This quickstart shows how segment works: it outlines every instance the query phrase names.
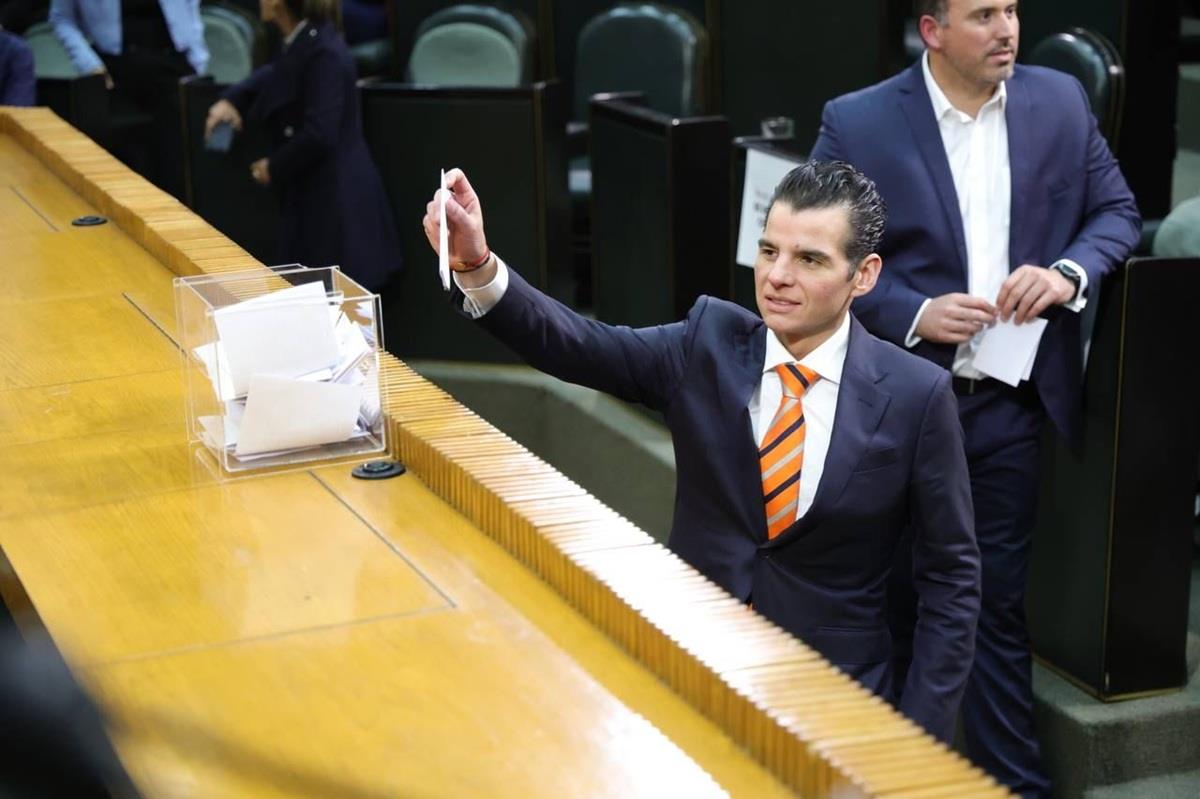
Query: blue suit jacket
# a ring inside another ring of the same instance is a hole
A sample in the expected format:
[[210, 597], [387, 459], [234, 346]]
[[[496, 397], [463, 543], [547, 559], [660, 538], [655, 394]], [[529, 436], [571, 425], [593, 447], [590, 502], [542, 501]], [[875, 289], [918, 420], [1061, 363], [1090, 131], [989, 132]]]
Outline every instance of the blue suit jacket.
[[[821, 131], [811, 155], [812, 159], [848, 161], [874, 180], [888, 207], [888, 224], [880, 251], [884, 265], [875, 291], [854, 302], [854, 312], [872, 333], [901, 344], [925, 298], [968, 290], [965, 241], [959, 205], [943, 144], [919, 63], [881, 83], [830, 101], [824, 109]], [[1096, 302], [1102, 277], [1126, 258], [1139, 239], [1140, 219], [1133, 196], [1097, 127], [1081, 85], [1074, 78], [1047, 68], [1018, 66], [1007, 84], [1006, 116], [1011, 169], [1010, 270], [1026, 263], [1047, 266], [1064, 257], [1077, 262], [1088, 274], [1089, 302]], [[1058, 429], [1072, 442], [1079, 443], [1082, 370], [1080, 316], [1068, 311], [1045, 314], [1050, 319], [1031, 375], [1046, 409]], [[949, 369], [956, 346], [921, 342], [913, 351]]]
[[885, 585], [898, 536], [910, 523], [914, 529], [914, 572], [921, 605], [912, 662], [900, 709], [946, 741], [952, 734], [955, 713], [972, 660], [979, 601], [979, 563], [962, 435], [947, 373], [869, 334], [853, 319], [828, 454], [811, 510], [778, 537], [768, 541], [758, 456], [746, 405], [761, 381], [768, 330], [760, 318], [735, 304], [701, 296], [684, 321], [653, 328], [613, 327], [584, 318], [535, 290], [511, 270], [508, 291], [479, 322], [535, 367], [556, 376], [662, 411], [673, 436], [678, 483], [669, 547], [720, 586], [813, 646], [832, 662], [879, 694], [891, 698], [891, 640], [884, 613]]
[[21, 106], [33, 106], [36, 99], [34, 61], [30, 47], [22, 38], [0, 29], [0, 105]]

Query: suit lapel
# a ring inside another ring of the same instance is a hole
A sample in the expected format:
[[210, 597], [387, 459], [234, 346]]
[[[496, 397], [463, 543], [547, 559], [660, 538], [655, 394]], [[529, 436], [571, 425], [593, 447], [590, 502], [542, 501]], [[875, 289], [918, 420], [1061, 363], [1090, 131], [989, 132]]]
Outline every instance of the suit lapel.
[[820, 481], [812, 505], [804, 516], [765, 546], [772, 547], [782, 545], [802, 535], [826, 516], [839, 498], [855, 467], [864, 455], [890, 400], [890, 396], [876, 385], [885, 375], [871, 357], [871, 338], [858, 321], [852, 317], [846, 359], [839, 390], [831, 438]]
[[1028, 157], [1030, 122], [1032, 118], [1031, 98], [1017, 72], [1006, 84], [1005, 90], [1007, 95], [1005, 113], [1008, 143], [1011, 183], [1009, 252], [1010, 256], [1010, 270], [1026, 260], [1027, 256], [1018, 249], [1019, 243], [1023, 241], [1026, 202], [1031, 194], [1033, 160]]
[[907, 72], [907, 80], [901, 86], [900, 106], [912, 131], [915, 141], [935, 186], [939, 201], [954, 239], [964, 277], [967, 263], [965, 240], [959, 203], [944, 146], [926, 86], [920, 60]]
[[761, 383], [765, 354], [767, 327], [759, 321], [747, 331], [740, 331], [734, 334], [732, 365], [735, 369], [733, 380], [721, 385], [728, 394], [722, 397], [722, 404], [734, 413], [736, 434], [733, 455], [735, 473], [743, 484], [736, 493], [747, 504], [741, 509], [745, 519], [751, 524], [754, 541], [765, 541], [767, 536], [758, 450], [748, 409], [750, 399]]

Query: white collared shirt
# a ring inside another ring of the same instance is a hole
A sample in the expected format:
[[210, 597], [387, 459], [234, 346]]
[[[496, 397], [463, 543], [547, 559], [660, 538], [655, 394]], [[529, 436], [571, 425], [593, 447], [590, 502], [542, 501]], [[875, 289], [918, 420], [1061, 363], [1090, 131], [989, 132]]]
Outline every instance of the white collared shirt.
[[[829, 447], [843, 369], [848, 347], [850, 318], [848, 312], [833, 335], [798, 362], [821, 376], [805, 393], [801, 401], [805, 423], [805, 437], [796, 518], [801, 518], [812, 505], [823, 471]], [[748, 406], [755, 442], [760, 448], [782, 400], [782, 384], [774, 368], [781, 364], [797, 362], [773, 333], [768, 329], [761, 383], [751, 398]]]
[[[830, 441], [843, 369], [848, 348], [850, 320], [848, 312], [838, 328], [831, 337], [798, 362], [820, 375], [820, 379], [807, 390], [801, 401], [805, 420], [805, 436], [804, 455], [796, 512], [799, 519], [810, 508], [822, 476]], [[797, 361], [768, 329], [761, 381], [747, 405], [756, 446], [760, 446], [778, 409], [782, 396], [782, 385], [774, 367]], [[456, 273], [453, 277], [465, 295], [464, 308], [474, 318], [480, 318], [499, 302], [507, 288], [509, 279], [507, 267], [496, 255], [497, 273], [491, 282], [479, 288], [463, 288]]]
[[[1010, 249], [1011, 175], [1006, 115], [1007, 91], [1005, 82], [1001, 82], [993, 95], [980, 109], [974, 118], [953, 106], [932, 75], [927, 50], [922, 59], [922, 71], [952, 175], [961, 217], [967, 255], [968, 293], [994, 303], [1010, 271]], [[972, 365], [977, 339], [958, 345], [952, 368], [954, 375], [977, 379], [985, 376]], [[1064, 260], [1081, 278], [1079, 293], [1067, 307], [1078, 312], [1086, 302], [1086, 274], [1076, 263]], [[921, 340], [916, 334], [916, 327], [931, 298], [922, 304], [915, 317], [905, 344], [911, 347]]]

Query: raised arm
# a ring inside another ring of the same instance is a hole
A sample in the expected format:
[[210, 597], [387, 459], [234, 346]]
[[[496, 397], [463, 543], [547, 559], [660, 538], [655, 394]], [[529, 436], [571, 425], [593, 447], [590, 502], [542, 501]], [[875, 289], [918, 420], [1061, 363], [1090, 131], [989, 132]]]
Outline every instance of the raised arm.
[[[454, 274], [455, 302], [533, 367], [565, 380], [659, 409], [667, 407], [681, 378], [691, 340], [689, 333], [707, 306], [707, 299], [699, 300], [684, 322], [639, 329], [609, 325], [585, 318], [531, 286], [490, 251], [485, 234], [480, 199], [461, 170], [447, 172], [449, 196], [446, 204], [449, 256]], [[428, 204], [423, 226], [434, 252], [439, 251], [438, 195]]]

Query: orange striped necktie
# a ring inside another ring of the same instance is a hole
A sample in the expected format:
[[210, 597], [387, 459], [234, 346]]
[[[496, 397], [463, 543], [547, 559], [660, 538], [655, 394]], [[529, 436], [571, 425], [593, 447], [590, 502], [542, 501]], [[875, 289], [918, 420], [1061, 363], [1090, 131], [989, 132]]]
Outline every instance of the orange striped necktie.
[[783, 389], [780, 405], [759, 451], [768, 534], [768, 538], [774, 538], [795, 522], [805, 439], [805, 423], [802, 404], [802, 396], [820, 377], [817, 373], [798, 363], [786, 363], [775, 367]]

